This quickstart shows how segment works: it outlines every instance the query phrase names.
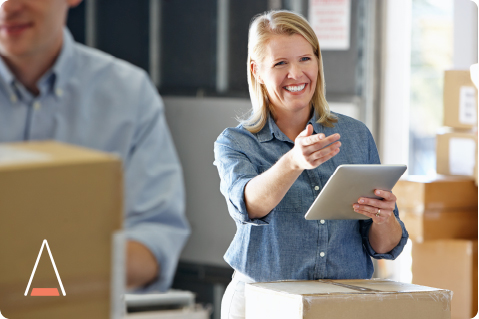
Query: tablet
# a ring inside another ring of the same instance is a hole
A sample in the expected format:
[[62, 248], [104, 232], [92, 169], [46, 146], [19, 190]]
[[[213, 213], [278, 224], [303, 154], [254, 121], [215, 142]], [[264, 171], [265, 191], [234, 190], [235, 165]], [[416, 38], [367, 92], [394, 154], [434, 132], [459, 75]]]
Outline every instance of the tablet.
[[310, 220], [338, 220], [351, 219], [362, 220], [371, 218], [364, 215], [357, 213], [353, 210], [353, 205], [361, 197], [382, 199], [374, 194], [375, 189], [391, 191], [395, 184], [407, 169], [406, 165], [357, 164], [356, 164], [351, 164], [347, 165], [340, 165], [328, 180], [326, 184], [305, 215], [305, 219]]

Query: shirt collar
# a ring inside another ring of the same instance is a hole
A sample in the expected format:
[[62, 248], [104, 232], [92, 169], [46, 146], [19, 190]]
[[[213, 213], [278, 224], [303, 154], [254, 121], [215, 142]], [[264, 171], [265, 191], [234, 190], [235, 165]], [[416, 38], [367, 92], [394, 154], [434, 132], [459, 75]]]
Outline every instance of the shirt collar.
[[[58, 99], [62, 96], [65, 85], [73, 71], [75, 59], [74, 58], [74, 41], [72, 36], [68, 29], [64, 27], [63, 34], [63, 42], [61, 51], [52, 68], [43, 75], [38, 82], [38, 86], [41, 93], [39, 94], [44, 94], [50, 90]], [[0, 58], [0, 79], [1, 85], [5, 88], [13, 103], [16, 98], [24, 98], [31, 99], [29, 97], [24, 96], [27, 91], [22, 89], [23, 87], [15, 78], [13, 74], [7, 66], [3, 59]]]
[[17, 95], [13, 87], [13, 83], [15, 79], [15, 78], [7, 66], [5, 62], [1, 57], [0, 60], [0, 87], [3, 87], [10, 98], [12, 102], [16, 102], [17, 98]]
[[[279, 140], [287, 142], [292, 142], [279, 128], [276, 124], [270, 113], [269, 112], [267, 122], [263, 129], [259, 131], [256, 135], [259, 142], [265, 142], [270, 141], [274, 137]], [[312, 116], [308, 122], [308, 124], [312, 124], [313, 128], [314, 134], [318, 133], [322, 131], [322, 127], [319, 123], [315, 123], [318, 117], [315, 109]]]
[[[74, 47], [75, 43], [73, 38], [70, 32], [67, 28], [64, 28], [63, 33], [63, 43], [61, 52], [59, 56], [55, 62], [50, 72], [53, 76], [52, 83], [52, 88], [53, 92], [57, 97], [61, 97], [63, 93], [65, 87], [70, 78], [73, 73], [76, 64], [75, 53]], [[41, 80], [46, 80], [49, 75], [48, 71]]]
[[10, 84], [14, 81], [14, 77], [13, 75], [7, 66], [2, 58], [0, 58], [0, 77], [4, 83], [5, 82], [6, 84]]

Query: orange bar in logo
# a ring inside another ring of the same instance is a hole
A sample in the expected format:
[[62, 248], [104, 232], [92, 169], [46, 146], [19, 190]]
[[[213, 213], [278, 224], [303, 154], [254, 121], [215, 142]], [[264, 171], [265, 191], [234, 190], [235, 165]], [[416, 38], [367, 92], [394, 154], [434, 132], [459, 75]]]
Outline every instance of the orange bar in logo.
[[57, 288], [33, 288], [31, 294], [31, 296], [59, 296], [59, 293]]

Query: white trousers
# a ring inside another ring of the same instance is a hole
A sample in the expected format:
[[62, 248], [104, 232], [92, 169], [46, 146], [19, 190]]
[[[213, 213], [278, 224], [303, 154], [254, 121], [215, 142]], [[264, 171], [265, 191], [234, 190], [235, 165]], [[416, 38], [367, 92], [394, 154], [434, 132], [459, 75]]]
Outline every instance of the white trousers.
[[245, 297], [244, 293], [245, 289], [245, 283], [251, 283], [255, 281], [235, 271], [233, 275], [232, 280], [227, 287], [222, 299], [221, 310], [221, 319], [245, 319]]

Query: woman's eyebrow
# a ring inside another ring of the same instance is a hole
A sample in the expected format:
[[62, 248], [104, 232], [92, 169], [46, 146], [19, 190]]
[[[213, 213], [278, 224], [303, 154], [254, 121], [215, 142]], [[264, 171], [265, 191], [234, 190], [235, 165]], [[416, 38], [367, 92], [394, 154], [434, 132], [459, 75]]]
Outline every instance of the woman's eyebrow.
[[[270, 60], [273, 62], [280, 60], [286, 60], [289, 58], [285, 57], [278, 57], [276, 58], [274, 57]], [[308, 53], [304, 54], [302, 54], [295, 57], [310, 57], [314, 56], [314, 54]]]
[[280, 60], [284, 60], [288, 58], [285, 57], [276, 57], [278, 58], [274, 58], [270, 61], [275, 62]]

